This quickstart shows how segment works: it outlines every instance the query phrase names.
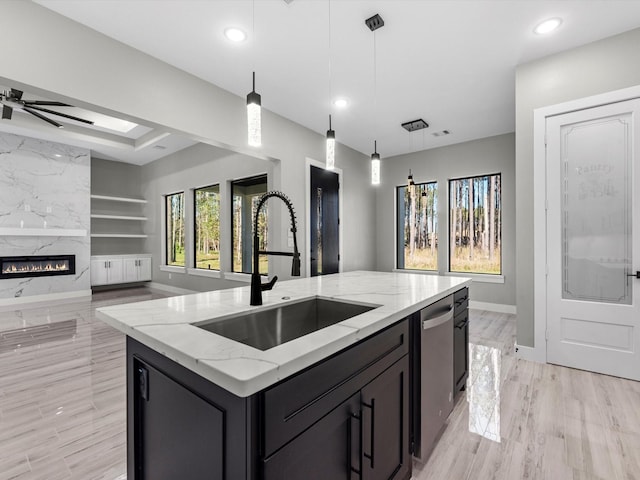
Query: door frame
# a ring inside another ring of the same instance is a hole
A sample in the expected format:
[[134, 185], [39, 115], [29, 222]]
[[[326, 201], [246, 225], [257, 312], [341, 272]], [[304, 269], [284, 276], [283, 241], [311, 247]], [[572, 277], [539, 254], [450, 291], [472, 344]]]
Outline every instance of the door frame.
[[534, 227], [533, 231], [534, 249], [534, 348], [519, 346], [520, 357], [541, 363], [547, 363], [547, 350], [546, 346], [547, 330], [547, 247], [547, 230], [546, 207], [547, 203], [546, 134], [546, 118], [572, 112], [619, 102], [640, 98], [640, 85], [582, 98], [562, 103], [534, 109], [533, 150], [533, 185]]
[[[310, 266], [311, 234], [310, 205], [311, 181], [310, 182], [311, 165], [323, 169], [325, 168], [325, 163], [316, 160], [306, 156], [305, 163], [305, 218], [306, 232], [305, 239], [305, 254], [303, 255], [305, 266], [306, 277], [310, 277], [311, 270]], [[339, 208], [338, 215], [340, 220], [338, 233], [339, 235], [339, 243], [338, 247], [339, 251], [338, 271], [343, 272], [343, 220], [343, 190], [342, 186], [343, 174], [343, 170], [337, 167], [332, 171], [338, 175], [338, 185], [339, 183], [338, 194]]]

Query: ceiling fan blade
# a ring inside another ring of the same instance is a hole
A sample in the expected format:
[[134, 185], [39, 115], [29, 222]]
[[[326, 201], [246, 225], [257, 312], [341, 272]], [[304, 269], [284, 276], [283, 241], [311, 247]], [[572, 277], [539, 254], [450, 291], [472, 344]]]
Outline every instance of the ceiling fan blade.
[[80, 122], [92, 125], [95, 122], [84, 119], [63, 113], [44, 108], [37, 106], [32, 105], [28, 105], [29, 108], [51, 114], [71, 119]]
[[2, 119], [9, 119], [9, 121], [12, 117], [13, 108], [5, 105], [3, 105], [2, 114]]
[[11, 96], [19, 100], [20, 100], [23, 94], [23, 91], [11, 88], [10, 90], [11, 92]]
[[63, 125], [60, 124], [50, 119], [30, 108], [25, 106], [23, 110], [52, 125], [57, 127], [58, 128], [63, 128]]
[[36, 105], [55, 106], [68, 107], [72, 107], [72, 105], [66, 104], [61, 102], [51, 101], [31, 101], [25, 100], [24, 103], [26, 105]]

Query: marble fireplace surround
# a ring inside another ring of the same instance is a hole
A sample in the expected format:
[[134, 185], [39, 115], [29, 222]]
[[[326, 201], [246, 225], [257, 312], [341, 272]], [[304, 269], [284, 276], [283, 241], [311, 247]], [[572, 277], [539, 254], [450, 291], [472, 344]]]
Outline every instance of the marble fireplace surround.
[[0, 132], [0, 256], [25, 256], [76, 255], [76, 272], [72, 275], [0, 279], [0, 306], [33, 301], [89, 295], [90, 289], [90, 181], [90, 153], [86, 149]]

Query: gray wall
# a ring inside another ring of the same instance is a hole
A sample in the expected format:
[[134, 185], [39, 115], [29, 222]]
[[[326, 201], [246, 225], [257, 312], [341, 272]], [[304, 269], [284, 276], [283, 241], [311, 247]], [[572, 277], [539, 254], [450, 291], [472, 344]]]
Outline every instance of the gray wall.
[[[186, 241], [190, 244], [193, 240], [191, 233], [193, 229], [192, 189], [219, 183], [222, 199], [230, 199], [230, 181], [265, 173], [268, 175], [268, 188], [281, 190], [292, 198], [298, 217], [299, 230], [297, 236], [299, 246], [303, 257], [302, 272], [304, 277], [305, 241], [307, 232], [304, 227], [305, 193], [304, 167], [305, 159], [301, 158], [296, 163], [295, 168], [299, 173], [292, 175], [293, 167], [283, 167], [281, 161], [260, 159], [204, 144], [198, 144], [142, 167], [142, 187], [144, 199], [148, 199], [146, 231], [149, 237], [145, 243], [144, 251], [153, 255], [153, 281], [199, 291], [247, 285], [234, 280], [212, 278], [187, 274], [162, 271], [159, 266], [164, 263], [163, 234], [163, 211], [164, 195], [183, 191], [186, 195]], [[374, 245], [370, 243], [366, 245], [361, 244], [363, 238], [370, 238], [373, 233], [374, 218], [373, 191], [368, 184], [368, 163], [359, 158], [360, 154], [340, 146], [339, 155], [345, 165], [343, 182], [344, 220], [344, 271], [374, 268]], [[290, 251], [286, 235], [289, 228], [289, 217], [283, 206], [278, 207], [278, 202], [269, 201], [269, 244], [276, 250]], [[221, 270], [229, 272], [231, 268], [231, 210], [223, 205], [221, 216]], [[285, 257], [269, 257], [269, 275], [276, 274], [282, 280], [290, 277], [290, 259]], [[344, 162], [344, 158], [351, 153], [351, 162]], [[192, 260], [187, 256], [187, 266], [192, 265]]]
[[640, 28], [519, 66], [516, 70], [516, 208], [518, 213], [516, 243], [517, 292], [516, 297], [518, 317], [517, 340], [520, 345], [534, 346], [534, 280], [533, 276], [534, 258], [533, 229], [533, 113], [534, 109], [640, 84]]
[[[145, 244], [145, 252], [152, 254], [152, 271], [153, 281], [182, 288], [198, 291], [212, 290], [247, 285], [245, 283], [214, 278], [164, 271], [159, 268], [165, 263], [165, 252], [163, 247], [164, 195], [179, 192], [185, 192], [185, 229], [187, 252], [186, 265], [192, 265], [192, 258], [188, 255], [192, 252], [193, 236], [193, 189], [218, 184], [220, 185], [220, 195], [225, 199], [231, 199], [229, 181], [266, 173], [268, 177], [269, 187], [272, 187], [274, 171], [278, 170], [276, 162], [261, 160], [203, 144], [198, 144], [142, 167], [143, 178], [142, 187], [144, 198], [148, 201], [146, 212], [149, 219], [145, 230], [149, 236]], [[231, 212], [228, 202], [223, 200], [221, 204], [221, 270], [230, 271], [231, 231]], [[274, 220], [270, 217], [270, 232], [281, 230], [274, 227]]]
[[407, 177], [410, 168], [417, 183], [432, 181], [438, 181], [438, 209], [439, 240], [438, 263], [441, 274], [446, 272], [448, 263], [448, 179], [497, 173], [502, 173], [502, 205], [503, 209], [502, 234], [502, 265], [505, 284], [473, 282], [471, 293], [472, 299], [476, 301], [510, 305], [515, 305], [516, 292], [515, 271], [515, 189], [514, 134], [507, 134], [384, 159], [382, 163], [382, 182], [378, 190], [376, 203], [377, 213], [377, 270], [388, 271], [395, 267], [394, 239], [395, 235], [395, 186], [407, 185]]

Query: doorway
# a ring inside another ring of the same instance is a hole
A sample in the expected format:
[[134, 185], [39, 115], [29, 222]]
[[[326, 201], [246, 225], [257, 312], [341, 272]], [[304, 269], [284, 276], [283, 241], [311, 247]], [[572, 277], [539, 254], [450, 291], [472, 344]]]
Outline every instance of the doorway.
[[338, 273], [340, 268], [340, 235], [339, 214], [340, 210], [339, 199], [339, 177], [338, 173], [320, 168], [309, 164], [309, 199], [310, 251], [310, 276], [314, 276]]
[[636, 273], [640, 268], [640, 156], [640, 98], [574, 110], [546, 117], [545, 137], [546, 141], [546, 287], [546, 362], [640, 381], [640, 277], [636, 278]]

